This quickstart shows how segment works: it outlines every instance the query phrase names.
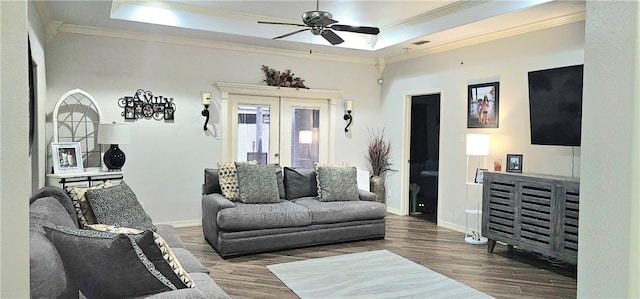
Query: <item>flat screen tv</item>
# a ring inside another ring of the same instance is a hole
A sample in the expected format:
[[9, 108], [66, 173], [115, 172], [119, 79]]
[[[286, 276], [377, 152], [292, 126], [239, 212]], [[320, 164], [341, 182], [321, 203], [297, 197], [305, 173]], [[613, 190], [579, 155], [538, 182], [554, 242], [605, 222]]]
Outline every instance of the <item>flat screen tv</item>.
[[528, 77], [530, 120], [531, 144], [548, 145], [579, 146], [581, 142], [581, 129], [583, 82], [583, 65], [570, 66], [529, 72]]

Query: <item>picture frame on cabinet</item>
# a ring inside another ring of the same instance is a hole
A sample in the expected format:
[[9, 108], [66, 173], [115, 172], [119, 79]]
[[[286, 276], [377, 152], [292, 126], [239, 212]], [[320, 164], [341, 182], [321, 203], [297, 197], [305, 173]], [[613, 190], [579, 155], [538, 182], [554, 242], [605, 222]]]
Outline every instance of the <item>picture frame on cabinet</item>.
[[476, 171], [474, 183], [482, 184], [483, 182], [483, 173], [486, 171], [488, 171], [488, 169], [477, 168]]
[[468, 85], [468, 103], [467, 107], [468, 111], [467, 116], [467, 128], [499, 128], [499, 82], [492, 82], [482, 84]]
[[83, 172], [83, 163], [81, 147], [79, 142], [57, 142], [51, 144], [51, 149], [53, 166], [55, 174], [66, 173], [79, 173]]
[[507, 158], [506, 159], [507, 163], [506, 170], [508, 172], [518, 173], [522, 173], [523, 154], [507, 154]]

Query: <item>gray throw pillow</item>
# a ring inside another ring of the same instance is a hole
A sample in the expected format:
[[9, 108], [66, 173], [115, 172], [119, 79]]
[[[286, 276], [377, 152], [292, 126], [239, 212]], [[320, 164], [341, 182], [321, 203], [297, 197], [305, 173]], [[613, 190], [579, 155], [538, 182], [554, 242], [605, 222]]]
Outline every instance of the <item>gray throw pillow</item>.
[[318, 168], [317, 173], [319, 185], [319, 189], [321, 189], [321, 195], [319, 198], [320, 201], [355, 201], [359, 200], [359, 194], [357, 184], [357, 171], [355, 167], [340, 167], [322, 166]]
[[243, 203], [255, 204], [262, 203], [273, 203], [280, 202], [280, 198], [277, 181], [275, 165], [258, 165], [241, 163], [237, 163], [236, 165], [238, 181], [238, 186], [240, 197], [240, 201]]
[[156, 229], [151, 219], [141, 206], [133, 192], [124, 181], [117, 185], [100, 189], [86, 190], [85, 197], [89, 200], [92, 211], [95, 216], [98, 223], [138, 229], [144, 230], [148, 229], [156, 231]]
[[163, 257], [163, 253], [155, 242], [153, 232], [148, 230], [138, 234], [121, 234], [81, 229], [59, 226], [52, 227], [45, 227], [46, 235], [51, 241], [59, 252], [70, 279], [87, 298], [120, 298], [141, 296], [190, 287], [182, 281]]
[[296, 168], [284, 167], [284, 183], [286, 198], [287, 200], [291, 200], [303, 197], [317, 197], [317, 188], [316, 173], [313, 168]]

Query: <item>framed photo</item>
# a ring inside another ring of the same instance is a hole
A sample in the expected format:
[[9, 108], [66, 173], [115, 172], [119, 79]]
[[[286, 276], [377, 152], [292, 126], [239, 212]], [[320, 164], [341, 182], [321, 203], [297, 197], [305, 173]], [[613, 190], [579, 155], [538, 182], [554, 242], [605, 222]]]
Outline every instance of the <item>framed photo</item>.
[[82, 154], [79, 142], [67, 142], [63, 143], [52, 143], [52, 157], [54, 169], [54, 173], [58, 174], [61, 173], [78, 173], [83, 172], [83, 167]]
[[468, 86], [468, 103], [467, 128], [498, 128], [499, 122], [499, 82], [494, 82], [490, 83], [478, 84]]
[[477, 183], [482, 184], [483, 182], [483, 173], [486, 171], [488, 171], [488, 169], [485, 169], [477, 168], [474, 182]]
[[506, 171], [509, 172], [522, 173], [522, 169], [523, 155], [521, 154], [507, 154], [507, 159], [506, 157], [507, 162]]
[[494, 171], [498, 172], [502, 171], [502, 160], [500, 159], [495, 159], [494, 162]]
[[473, 182], [478, 184], [482, 184], [482, 177], [485, 171], [489, 171], [489, 169], [479, 168], [477, 168], [476, 171], [476, 178]]

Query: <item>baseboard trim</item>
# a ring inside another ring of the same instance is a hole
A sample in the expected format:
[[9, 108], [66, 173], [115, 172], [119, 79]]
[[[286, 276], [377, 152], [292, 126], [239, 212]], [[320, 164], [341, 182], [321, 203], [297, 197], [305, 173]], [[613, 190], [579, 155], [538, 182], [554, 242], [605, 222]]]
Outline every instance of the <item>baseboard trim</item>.
[[445, 228], [462, 233], [465, 233], [465, 227], [460, 225], [449, 222], [443, 221], [439, 221], [438, 226]]
[[399, 209], [391, 208], [387, 206], [387, 210], [385, 210], [389, 213], [401, 216], [406, 216], [406, 215], [402, 213]]
[[193, 220], [176, 221], [155, 223], [156, 224], [163, 224], [170, 225], [176, 228], [186, 227], [201, 226], [203, 222], [199, 219], [195, 219]]

